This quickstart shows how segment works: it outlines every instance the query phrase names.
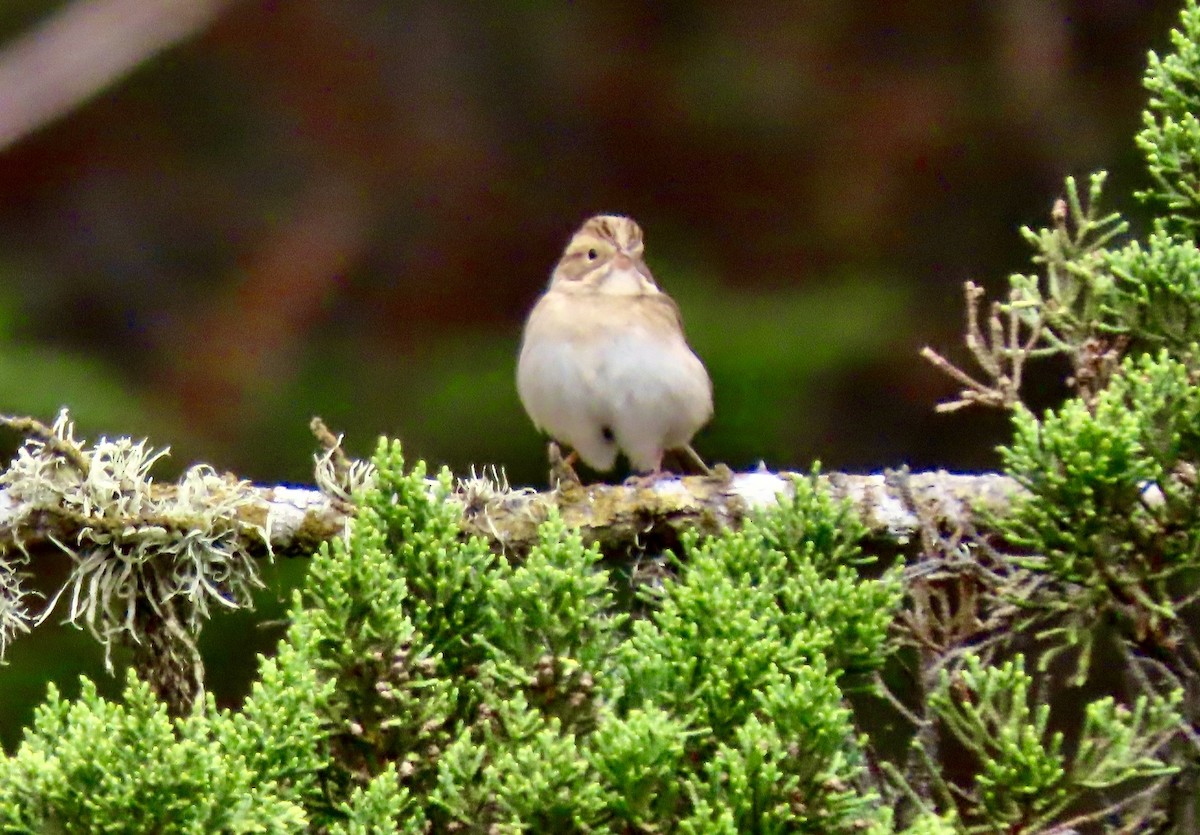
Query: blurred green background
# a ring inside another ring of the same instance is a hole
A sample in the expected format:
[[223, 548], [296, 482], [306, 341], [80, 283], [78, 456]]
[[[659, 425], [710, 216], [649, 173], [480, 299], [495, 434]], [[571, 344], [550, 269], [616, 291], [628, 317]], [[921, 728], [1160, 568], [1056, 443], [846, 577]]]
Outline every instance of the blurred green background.
[[[974, 0], [954, 2], [595, 3], [167, 0], [8, 0], [0, 6], [0, 411], [50, 418], [69, 405], [83, 435], [136, 434], [173, 449], [162, 478], [197, 460], [264, 482], [310, 481], [312, 441], [306, 423], [318, 413], [363, 456], [381, 433], [402, 438], [409, 453], [463, 472], [471, 463], [503, 466], [514, 484], [545, 484], [544, 448], [514, 394], [513, 371], [521, 324], [571, 231], [595, 211], [630, 213], [646, 229], [648, 264], [682, 308], [691, 341], [715, 380], [716, 418], [695, 442], [703, 456], [736, 467], [879, 469], [887, 466], [992, 468], [1007, 424], [1000, 414], [932, 412], [955, 388], [916, 355], [928, 343], [961, 359], [962, 282], [968, 277], [996, 290], [1028, 261], [1017, 227], [1044, 223], [1065, 174], [1109, 168], [1111, 205], [1140, 218], [1130, 193], [1146, 183], [1132, 140], [1145, 98], [1139, 84], [1148, 48], [1163, 48], [1179, 7], [1175, 0]], [[81, 671], [114, 688], [90, 639], [52, 621], [16, 643], [0, 676], [0, 740], [10, 749], [49, 679], [73, 693]], [[253, 669], [254, 654], [273, 645], [286, 592], [305, 567], [300, 559], [270, 567], [259, 613], [217, 617], [204, 636], [211, 686], [225, 705], [237, 702]], [[1034, 376], [1035, 400], [1056, 401], [1061, 369], [1047, 368]], [[33, 566], [44, 590], [62, 578], [66, 562]]]

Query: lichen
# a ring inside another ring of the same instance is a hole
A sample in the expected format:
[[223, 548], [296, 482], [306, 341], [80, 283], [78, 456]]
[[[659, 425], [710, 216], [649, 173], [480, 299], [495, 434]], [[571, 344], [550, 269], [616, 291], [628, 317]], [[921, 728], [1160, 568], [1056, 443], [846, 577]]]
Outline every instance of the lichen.
[[[141, 642], [144, 618], [166, 620], [169, 630], [195, 635], [213, 606], [233, 609], [249, 606], [251, 589], [262, 584], [248, 546], [252, 541], [269, 545], [269, 517], [263, 526], [248, 522], [243, 511], [257, 502], [248, 482], [217, 473], [210, 465], [193, 465], [172, 485], [156, 484], [150, 471], [170, 450], [150, 448], [145, 440], [101, 438], [93, 443], [78, 440], [67, 409], [63, 409], [50, 428], [30, 419], [4, 419], [29, 436], [0, 480], [10, 507], [8, 531], [46, 527], [47, 537], [74, 562], [70, 576], [37, 617], [38, 622], [50, 617], [61, 597], [68, 598], [66, 621], [87, 628], [105, 647], [106, 662], [111, 668], [111, 649], [118, 640]], [[5, 575], [0, 583], [15, 576], [16, 567], [29, 557], [19, 540], [0, 543]], [[69, 521], [76, 534], [67, 542], [53, 535], [54, 520]]]
[[319, 417], [314, 417], [310, 424], [310, 428], [324, 450], [315, 456], [314, 478], [317, 489], [339, 506], [348, 510], [352, 508], [354, 496], [373, 487], [376, 481], [376, 468], [372, 462], [349, 458], [342, 447], [343, 435], [334, 436]]
[[473, 466], [468, 477], [458, 479], [453, 498], [461, 503], [465, 522], [470, 523], [489, 534], [504, 549], [512, 535], [506, 532], [506, 527], [495, 523], [495, 517], [510, 518], [514, 515], [525, 517], [530, 526], [535, 526], [545, 519], [545, 507], [541, 504], [529, 501], [529, 497], [537, 494], [532, 488], [512, 488], [503, 469], [492, 466], [483, 469], [477, 474]]

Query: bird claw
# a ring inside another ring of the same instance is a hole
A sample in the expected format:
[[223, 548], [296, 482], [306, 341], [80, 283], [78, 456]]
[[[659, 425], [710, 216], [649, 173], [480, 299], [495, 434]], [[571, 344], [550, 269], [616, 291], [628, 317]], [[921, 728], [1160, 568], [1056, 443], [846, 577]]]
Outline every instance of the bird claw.
[[[660, 466], [660, 467], [648, 473], [631, 475], [623, 481], [623, 486], [634, 489], [644, 489], [652, 487], [658, 482], [665, 479], [684, 479], [686, 474], [677, 474]], [[717, 463], [710, 468], [706, 467], [703, 478], [721, 486], [727, 486], [733, 482], [734, 474], [730, 467], [723, 463]]]
[[647, 489], [653, 486], [657, 482], [665, 478], [679, 478], [676, 475], [660, 468], [649, 473], [641, 474], [635, 474], [627, 477], [623, 483], [623, 487], [634, 489]]

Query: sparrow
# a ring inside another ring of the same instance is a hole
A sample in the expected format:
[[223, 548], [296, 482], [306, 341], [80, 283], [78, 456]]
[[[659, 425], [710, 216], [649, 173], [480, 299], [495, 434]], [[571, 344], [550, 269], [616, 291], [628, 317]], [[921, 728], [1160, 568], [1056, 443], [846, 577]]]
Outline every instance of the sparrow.
[[690, 445], [691, 438], [713, 416], [712, 385], [705, 367], [686, 342], [679, 306], [658, 286], [645, 262], [642, 229], [630, 218], [617, 215], [598, 215], [586, 221], [569, 241], [553, 272], [547, 289], [534, 305], [526, 322], [517, 367], [517, 387], [522, 404], [537, 428], [573, 450], [566, 460], [567, 468], [578, 457], [596, 471], [611, 471], [620, 452], [635, 471], [656, 476], [662, 473], [664, 454], [677, 450], [708, 472]]

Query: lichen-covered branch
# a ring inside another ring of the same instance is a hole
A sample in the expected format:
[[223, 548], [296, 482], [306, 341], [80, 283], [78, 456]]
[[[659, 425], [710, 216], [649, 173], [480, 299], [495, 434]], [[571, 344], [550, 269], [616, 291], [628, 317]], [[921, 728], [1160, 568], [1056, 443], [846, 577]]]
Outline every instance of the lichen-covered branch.
[[[455, 498], [463, 505], [463, 535], [480, 536], [511, 555], [522, 556], [536, 540], [536, 527], [554, 506], [571, 526], [579, 529], [586, 543], [598, 542], [604, 555], [613, 558], [674, 542], [685, 529], [710, 534], [738, 524], [748, 512], [775, 504], [779, 495], [790, 496], [794, 479], [803, 472], [763, 472], [734, 473], [722, 478], [695, 476], [664, 479], [649, 487], [597, 484], [554, 491], [509, 487], [500, 474], [459, 478]], [[996, 473], [898, 472], [875, 474], [828, 473], [821, 476], [836, 498], [849, 500], [860, 514], [872, 539], [902, 551], [918, 546], [918, 511], [933, 512], [950, 527], [977, 520], [980, 511], [1002, 514], [1020, 488], [1011, 478]], [[237, 498], [226, 521], [239, 532], [234, 538], [249, 556], [309, 556], [321, 542], [342, 533], [351, 509], [341, 498], [313, 488], [253, 484], [225, 475]], [[29, 551], [41, 546], [73, 542], [82, 531], [96, 528], [97, 521], [66, 508], [40, 507], [35, 513], [23, 512], [11, 486], [0, 488], [0, 542]], [[155, 485], [161, 501], [169, 501], [180, 489], [179, 485]]]
[[[151, 666], [143, 671], [166, 700], [182, 713], [203, 690], [202, 668], [195, 650], [197, 633], [213, 607], [233, 609], [249, 605], [251, 589], [260, 584], [256, 559], [277, 555], [307, 556], [327, 540], [345, 533], [354, 494], [375, 478], [371, 465], [346, 458], [336, 437], [317, 420], [312, 429], [324, 451], [317, 456], [313, 488], [257, 485], [203, 465], [190, 467], [174, 485], [154, 482], [149, 470], [166, 452], [126, 438], [78, 441], [65, 410], [50, 427], [32, 418], [3, 418], [3, 423], [28, 437], [0, 480], [0, 653], [14, 636], [57, 612], [90, 631], [110, 651], [115, 642], [127, 644]], [[798, 473], [764, 471], [663, 479], [648, 485], [569, 485], [549, 492], [511, 488], [501, 472], [459, 478], [451, 500], [461, 504], [463, 537], [478, 536], [509, 556], [522, 557], [537, 540], [537, 526], [555, 510], [588, 544], [598, 543], [605, 558], [636, 564], [677, 548], [685, 530], [708, 535], [739, 526], [746, 515], [792, 495]], [[824, 475], [834, 496], [852, 503], [873, 538], [897, 552], [917, 549], [922, 517], [950, 529], [966, 530], [981, 510], [1001, 514], [1018, 486], [1003, 476], [897, 472], [879, 475]], [[20, 570], [39, 549], [63, 552], [75, 563], [65, 585], [44, 605], [32, 605], [19, 584]]]

